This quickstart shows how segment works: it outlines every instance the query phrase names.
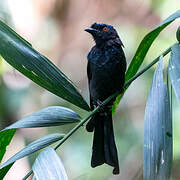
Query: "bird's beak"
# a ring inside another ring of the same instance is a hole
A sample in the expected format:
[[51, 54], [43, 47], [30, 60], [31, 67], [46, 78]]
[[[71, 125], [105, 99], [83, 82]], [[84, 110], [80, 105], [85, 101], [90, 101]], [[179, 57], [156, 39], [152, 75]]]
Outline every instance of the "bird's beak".
[[92, 34], [92, 35], [97, 33], [99, 31], [93, 28], [89, 27], [87, 28], [84, 29], [84, 30], [89, 33]]

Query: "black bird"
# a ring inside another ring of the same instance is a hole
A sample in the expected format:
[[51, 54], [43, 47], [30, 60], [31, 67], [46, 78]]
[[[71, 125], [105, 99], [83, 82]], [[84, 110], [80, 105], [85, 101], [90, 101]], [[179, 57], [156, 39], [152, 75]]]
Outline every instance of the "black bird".
[[[93, 37], [95, 41], [95, 46], [91, 50], [88, 55], [88, 61], [87, 72], [89, 85], [90, 97], [90, 105], [92, 109], [99, 105], [107, 98], [118, 91], [123, 92], [123, 88], [125, 81], [126, 61], [124, 53], [122, 47], [123, 45], [115, 29], [111, 25], [94, 23], [91, 27], [85, 29], [85, 31], [89, 32]], [[93, 147], [92, 153], [91, 166], [94, 167], [101, 165], [105, 163], [109, 165], [114, 167], [113, 174], [119, 174], [119, 165], [116, 144], [115, 144], [113, 128], [112, 117], [112, 106], [115, 99], [114, 99], [105, 106], [101, 106], [100, 111], [95, 114], [89, 121], [86, 126], [88, 132], [94, 132]]]

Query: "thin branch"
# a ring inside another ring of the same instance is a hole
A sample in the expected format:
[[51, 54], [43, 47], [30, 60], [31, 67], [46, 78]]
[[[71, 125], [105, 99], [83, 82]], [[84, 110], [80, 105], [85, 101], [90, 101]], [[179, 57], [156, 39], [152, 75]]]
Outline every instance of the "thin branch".
[[[93, 111], [76, 126], [70, 131], [69, 132], [69, 133], [65, 135], [63, 139], [61, 140], [60, 141], [54, 148], [55, 150], [62, 144], [67, 140], [65, 139], [67, 139], [78, 129], [91, 117], [100, 109], [100, 106], [97, 106]], [[114, 94], [109, 97], [104, 101], [103, 100], [102, 106], [107, 104], [110, 100], [116, 97], [119, 93], [120, 92], [118, 92]]]
[[167, 49], [161, 54], [156, 58], [149, 64], [143, 69], [130, 79], [125, 83], [125, 88], [126, 88], [138, 77], [145, 72], [155, 64], [158, 62], [160, 57], [163, 56], [163, 57], [167, 55], [171, 50], [171, 49], [174, 44]]
[[21, 180], [26, 180], [33, 172], [31, 169], [26, 175], [27, 176], [23, 176], [25, 177]]

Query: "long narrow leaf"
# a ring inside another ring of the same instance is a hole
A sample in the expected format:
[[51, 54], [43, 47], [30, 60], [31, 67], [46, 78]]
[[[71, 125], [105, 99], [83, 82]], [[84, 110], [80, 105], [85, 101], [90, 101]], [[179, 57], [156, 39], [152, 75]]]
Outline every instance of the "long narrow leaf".
[[180, 46], [177, 44], [173, 46], [172, 49], [171, 55], [169, 63], [169, 73], [173, 89], [174, 89], [174, 91], [179, 103], [180, 103]]
[[16, 131], [17, 130], [8, 130], [4, 132], [0, 132], [0, 163], [6, 151], [6, 147], [8, 146], [12, 139]]
[[33, 49], [31, 45], [16, 33], [9, 27], [0, 20], [0, 55], [11, 65], [26, 76], [39, 85], [56, 95], [63, 98], [68, 101], [86, 110], [89, 110], [89, 107], [86, 102], [69, 79], [50, 61], [46, 57], [42, 55], [34, 49]]
[[79, 122], [80, 120], [80, 116], [75, 112], [67, 108], [62, 107], [58, 106], [52, 106], [43, 109], [28, 116], [16, 122], [4, 129], [5, 130], [9, 129], [26, 128], [42, 127], [57, 126], [66, 124], [71, 123]]
[[32, 168], [35, 175], [34, 178], [34, 180], [36, 179], [37, 180], [68, 180], [68, 178], [66, 172], [62, 163], [59, 157], [55, 151], [54, 149], [50, 148], [46, 148], [45, 150], [41, 152], [37, 158], [36, 157], [35, 163], [34, 163]]
[[[164, 29], [171, 23], [176, 19], [180, 17], [180, 10], [178, 10], [166, 19], [150, 32], [144, 37], [139, 46], [130, 64], [126, 73], [126, 82], [135, 75], [138, 71], [140, 67], [143, 62], [146, 55], [149, 49], [154, 41], [163, 29]], [[115, 112], [115, 110], [121, 99], [123, 95], [121, 95], [117, 97], [113, 107], [113, 112]]]
[[149, 93], [145, 111], [144, 137], [144, 163], [143, 167], [144, 175], [144, 180], [158, 180], [162, 179], [165, 180], [169, 180], [171, 175], [172, 159], [172, 119], [170, 109], [170, 101], [169, 96], [168, 89], [167, 85], [163, 82], [163, 63], [161, 58], [154, 75], [152, 85]]
[[64, 136], [64, 134], [52, 134], [45, 136], [31, 143], [24, 148], [13, 156], [3, 164], [0, 167], [0, 169], [2, 169], [7, 166], [13, 163], [17, 160], [18, 160], [35, 152], [43, 148], [48, 146], [53, 143], [63, 138]]
[[12, 167], [13, 163], [12, 163], [7, 166], [1, 169], [0, 170], [0, 179], [3, 180], [3, 179], [8, 172], [11, 167]]
[[[16, 131], [17, 130], [11, 129], [13, 130], [9, 130], [2, 132], [0, 132], [0, 163], [6, 151], [7, 146], [9, 145]], [[12, 164], [2, 169], [0, 169], [0, 179], [3, 179], [5, 175], [6, 175], [10, 168], [11, 168]]]

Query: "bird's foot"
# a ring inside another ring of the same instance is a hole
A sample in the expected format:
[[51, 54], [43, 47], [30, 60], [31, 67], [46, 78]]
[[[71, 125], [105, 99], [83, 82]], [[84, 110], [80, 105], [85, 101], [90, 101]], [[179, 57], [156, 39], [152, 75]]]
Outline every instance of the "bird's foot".
[[99, 107], [99, 112], [104, 112], [106, 107], [101, 100], [97, 100], [96, 102]]
[[100, 109], [104, 107], [103, 102], [102, 101], [98, 99], [97, 101], [97, 105], [101, 108]]
[[108, 110], [107, 109], [109, 110], [107, 111], [112, 111], [113, 104], [111, 105], [112, 104], [108, 105], [104, 105], [102, 101], [101, 100], [97, 100], [96, 102], [98, 107], [99, 105], [99, 112], [105, 113], [103, 112]]

